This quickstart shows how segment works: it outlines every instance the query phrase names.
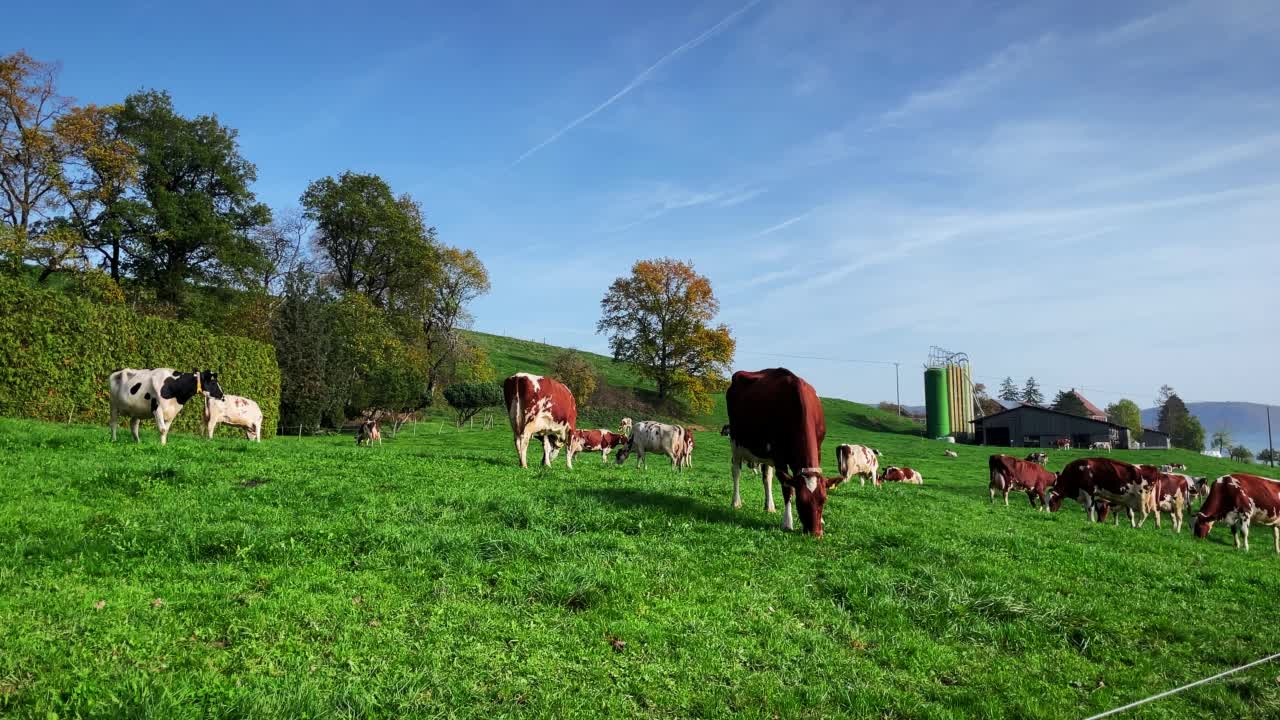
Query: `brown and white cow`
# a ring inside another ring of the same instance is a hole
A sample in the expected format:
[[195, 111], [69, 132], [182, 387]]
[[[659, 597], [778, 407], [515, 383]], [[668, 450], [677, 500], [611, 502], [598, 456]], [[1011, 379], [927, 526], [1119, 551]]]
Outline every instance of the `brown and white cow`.
[[140, 441], [139, 430], [142, 419], [151, 418], [155, 421], [162, 445], [167, 444], [167, 436], [174, 418], [193, 397], [205, 393], [220, 400], [224, 394], [218, 382], [217, 372], [193, 370], [189, 373], [181, 373], [170, 368], [144, 369], [125, 368], [111, 373], [109, 377], [110, 426], [113, 443], [117, 438], [119, 416], [129, 418], [132, 436], [136, 442]]
[[1149, 513], [1154, 512], [1157, 528], [1161, 528], [1161, 512], [1170, 513], [1175, 533], [1180, 533], [1183, 525], [1184, 513], [1196, 491], [1196, 479], [1186, 475], [1160, 472], [1147, 496], [1147, 501], [1142, 510], [1142, 520], [1139, 527], [1144, 523]]
[[692, 467], [692, 458], [695, 442], [693, 434], [688, 428], [683, 428], [684, 432], [684, 451], [681, 457], [680, 464], [684, 467]]
[[[527, 451], [530, 440], [535, 437], [541, 438], [543, 446], [543, 465], [549, 467], [562, 448], [568, 444], [576, 425], [576, 403], [570, 390], [555, 380], [526, 373], [518, 373], [504, 380], [504, 398], [521, 467], [527, 467]], [[572, 470], [572, 457], [567, 455], [567, 466]]]
[[1137, 528], [1137, 514], [1145, 503], [1144, 495], [1150, 491], [1158, 472], [1153, 466], [1139, 466], [1106, 458], [1086, 458], [1070, 462], [1057, 477], [1049, 497], [1049, 509], [1056, 513], [1065, 498], [1075, 498], [1085, 509], [1090, 521], [1101, 521], [1105, 519], [1104, 503], [1126, 507], [1132, 526]]
[[863, 487], [868, 479], [875, 485], [879, 487], [879, 451], [863, 445], [843, 444], [836, 448], [836, 457], [838, 470], [842, 479], [847, 481], [858, 475], [860, 482]]
[[890, 466], [886, 468], [882, 474], [877, 484], [882, 484], [885, 482], [896, 482], [908, 484], [924, 485], [924, 481], [920, 473], [912, 468], [906, 467], [899, 468]]
[[573, 456], [580, 452], [589, 451], [601, 451], [602, 462], [607, 462], [607, 456], [611, 450], [627, 443], [628, 439], [626, 435], [602, 429], [595, 430], [574, 430], [566, 452], [570, 464]]
[[1025, 461], [1035, 463], [1042, 466], [1042, 467], [1047, 465], [1048, 455], [1043, 452], [1036, 452], [1028, 455], [1025, 459]]
[[804, 530], [818, 537], [823, 533], [823, 510], [829, 489], [843, 481], [843, 477], [825, 478], [821, 468], [821, 445], [825, 437], [825, 419], [822, 406], [812, 386], [786, 368], [771, 368], [755, 372], [741, 371], [734, 373], [726, 395], [731, 441], [734, 508], [742, 506], [739, 481], [743, 462], [752, 461], [762, 464], [766, 511], [773, 512], [772, 475], [776, 470], [782, 485], [784, 500], [783, 529], [793, 530], [792, 507], [794, 501]]
[[620, 428], [621, 432], [624, 436], [629, 437], [632, 431], [633, 425], [633, 420], [629, 417], [623, 417], [620, 422]]
[[1055, 483], [1056, 475], [1046, 470], [1041, 464], [1026, 460], [1020, 460], [1009, 455], [996, 454], [989, 457], [990, 482], [989, 486], [991, 502], [994, 504], [996, 493], [1001, 491], [1006, 507], [1010, 492], [1017, 490], [1025, 491], [1033, 509], [1037, 508], [1036, 499], [1041, 501], [1038, 509], [1047, 511], [1047, 491]]
[[642, 421], [634, 425], [632, 433], [626, 444], [619, 449], [616, 456], [616, 464], [623, 465], [631, 453], [636, 453], [638, 466], [647, 468], [646, 453], [653, 453], [666, 455], [671, 459], [672, 467], [679, 471], [683, 466], [683, 457], [685, 453], [685, 429], [678, 426], [651, 421]]
[[1060, 438], [1055, 441], [1054, 445], [1056, 449], [1069, 449], [1073, 446], [1069, 438]]
[[375, 441], [381, 446], [381, 437], [378, 420], [375, 418], [371, 418], [364, 421], [357, 432], [355, 440], [357, 446], [366, 445], [372, 446]]
[[221, 398], [214, 398], [207, 389], [204, 393], [205, 399], [203, 414], [203, 419], [205, 434], [208, 439], [212, 439], [218, 424], [227, 424], [245, 429], [247, 439], [260, 442], [263, 419], [263, 414], [258, 403], [248, 398], [232, 395], [225, 395]]
[[1218, 478], [1211, 486], [1206, 500], [1197, 514], [1194, 526], [1194, 533], [1197, 538], [1206, 538], [1215, 522], [1224, 521], [1231, 529], [1236, 548], [1240, 548], [1242, 537], [1244, 551], [1249, 550], [1248, 537], [1250, 524], [1256, 523], [1272, 527], [1276, 552], [1280, 554], [1280, 481], [1259, 476], [1241, 473], [1233, 473]]

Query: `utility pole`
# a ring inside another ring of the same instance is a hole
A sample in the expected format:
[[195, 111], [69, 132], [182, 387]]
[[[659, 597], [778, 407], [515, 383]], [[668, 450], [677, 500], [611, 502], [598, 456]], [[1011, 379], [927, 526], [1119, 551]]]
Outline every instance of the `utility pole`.
[[900, 388], [899, 367], [900, 363], [894, 361], [895, 371], [895, 394], [897, 407], [899, 416], [902, 416], [902, 409], [900, 395]]
[[1273, 468], [1275, 464], [1275, 452], [1272, 438], [1271, 421], [1270, 407], [1268, 404], [1267, 409], [1268, 438], [1270, 457], [1270, 464]]

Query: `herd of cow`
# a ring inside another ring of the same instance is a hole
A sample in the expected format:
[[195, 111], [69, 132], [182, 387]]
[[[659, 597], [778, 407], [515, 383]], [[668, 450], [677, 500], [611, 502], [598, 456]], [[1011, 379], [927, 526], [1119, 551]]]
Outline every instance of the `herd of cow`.
[[[1249, 527], [1255, 523], [1272, 527], [1276, 552], [1280, 554], [1280, 481], [1242, 473], [1227, 474], [1212, 482], [1177, 472], [1185, 467], [1133, 464], [1107, 458], [1085, 458], [1072, 461], [1056, 474], [1046, 470], [1047, 456], [1039, 451], [1022, 460], [1006, 455], [992, 455], [989, 460], [991, 502], [1001, 492], [1006, 506], [1010, 492], [1025, 491], [1033, 508], [1056, 512], [1067, 497], [1079, 501], [1091, 521], [1102, 522], [1123, 507], [1133, 527], [1140, 527], [1153, 512], [1160, 528], [1162, 512], [1170, 512], [1175, 532], [1181, 531], [1185, 511], [1197, 497], [1205, 498], [1195, 518], [1194, 535], [1205, 538], [1216, 521], [1230, 526], [1236, 546], [1247, 550]], [[908, 467], [879, 469], [879, 451], [860, 445], [840, 445], [836, 451], [838, 475], [826, 477], [821, 468], [821, 447], [826, 431], [822, 405], [812, 386], [785, 368], [734, 372], [726, 395], [729, 423], [720, 431], [730, 439], [734, 508], [741, 507], [740, 478], [743, 465], [761, 475], [767, 512], [774, 512], [773, 474], [779, 477], [784, 499], [783, 529], [793, 529], [793, 506], [806, 532], [823, 535], [823, 511], [829, 490], [857, 476], [861, 482], [924, 484], [920, 473]], [[618, 465], [634, 454], [642, 467], [648, 453], [667, 455], [675, 469], [691, 466], [695, 438], [687, 428], [659, 422], [622, 420], [620, 431], [578, 429], [575, 399], [569, 389], [553, 379], [519, 372], [504, 381], [504, 399], [521, 468], [527, 466], [527, 448], [533, 437], [542, 440], [544, 465], [549, 466], [563, 447], [569, 469], [576, 453], [600, 451], [604, 463], [614, 448]], [[118, 370], [108, 377], [112, 439], [117, 439], [118, 417], [129, 417], [132, 436], [137, 442], [142, 419], [153, 418], [164, 445], [172, 422], [184, 405], [197, 395], [204, 395], [204, 432], [210, 438], [219, 423], [243, 427], [249, 439], [260, 441], [263, 415], [253, 399], [224, 394], [215, 372], [195, 370], [188, 373], [163, 368]], [[357, 444], [382, 442], [376, 421], [365, 421], [357, 435]]]
[[1161, 527], [1161, 513], [1170, 513], [1175, 532], [1181, 532], [1185, 512], [1196, 498], [1206, 498], [1195, 516], [1194, 535], [1205, 538], [1217, 521], [1225, 522], [1231, 529], [1236, 546], [1248, 550], [1248, 533], [1252, 523], [1273, 527], [1275, 552], [1280, 553], [1280, 481], [1242, 473], [1232, 473], [1218, 478], [1210, 485], [1205, 477], [1193, 477], [1181, 472], [1186, 466], [1134, 464], [1106, 458], [1084, 458], [1071, 461], [1057, 474], [1044, 468], [1047, 457], [1044, 453], [1033, 453], [1025, 461], [1006, 455], [992, 455], [989, 460], [991, 502], [1001, 492], [1006, 505], [1011, 491], [1025, 491], [1033, 508], [1057, 512], [1066, 498], [1075, 499], [1083, 506], [1090, 521], [1103, 522], [1113, 512], [1126, 510], [1132, 527], [1141, 527], [1150, 514], [1155, 514], [1157, 527]]

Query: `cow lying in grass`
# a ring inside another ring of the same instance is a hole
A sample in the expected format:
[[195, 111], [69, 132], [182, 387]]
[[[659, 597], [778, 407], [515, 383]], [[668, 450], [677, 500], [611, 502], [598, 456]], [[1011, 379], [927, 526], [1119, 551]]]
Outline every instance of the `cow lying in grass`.
[[918, 471], [908, 467], [887, 467], [876, 484], [881, 484], [885, 482], [897, 482], [907, 484], [912, 484], [923, 485], [924, 483], [922, 476]]

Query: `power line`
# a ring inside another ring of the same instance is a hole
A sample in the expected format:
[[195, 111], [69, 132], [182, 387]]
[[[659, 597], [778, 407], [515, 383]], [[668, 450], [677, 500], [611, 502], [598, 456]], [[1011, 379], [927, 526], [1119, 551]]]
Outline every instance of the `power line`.
[[751, 355], [777, 357], [781, 358], [798, 359], [855, 364], [862, 364], [882, 366], [894, 366], [899, 364], [892, 361], [871, 360], [847, 358], [836, 358], [787, 354], [750, 351], [742, 351], [740, 350], [736, 353]]

